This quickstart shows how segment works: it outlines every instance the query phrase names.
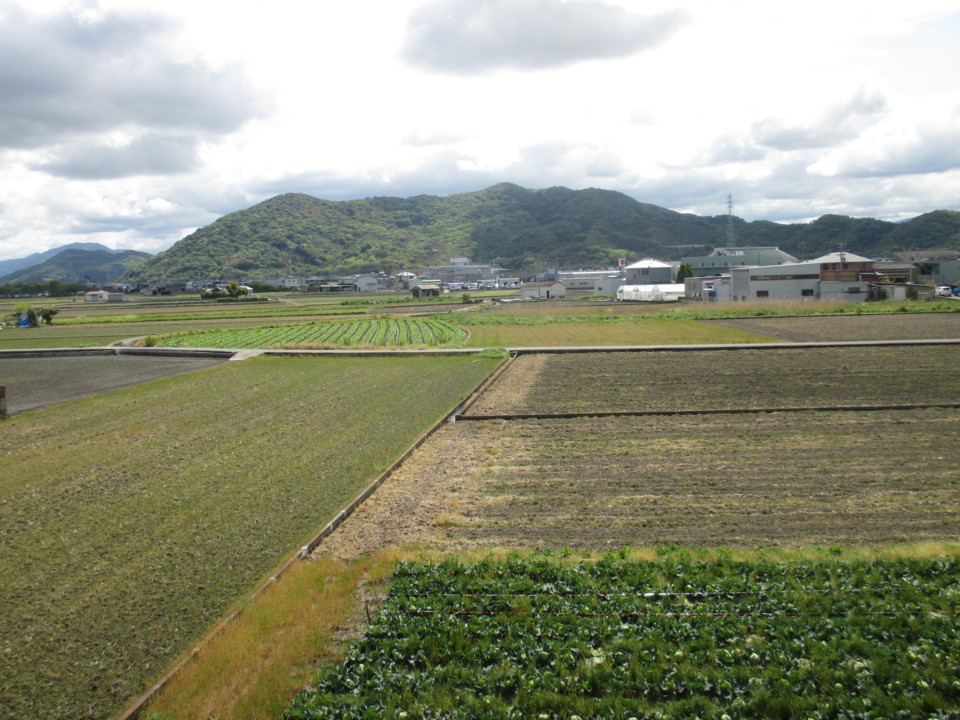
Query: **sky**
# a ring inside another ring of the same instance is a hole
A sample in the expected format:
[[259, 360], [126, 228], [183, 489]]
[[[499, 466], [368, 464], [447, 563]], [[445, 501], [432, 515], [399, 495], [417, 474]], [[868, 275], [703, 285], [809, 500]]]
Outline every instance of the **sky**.
[[603, 188], [676, 211], [708, 215], [734, 214], [747, 220], [806, 222], [828, 213], [899, 221], [937, 209], [960, 210], [960, 8], [959, 0], [808, 0], [803, 3], [738, 0], [238, 0], [0, 0], [0, 259], [16, 258], [73, 242], [97, 242], [112, 248], [160, 252], [203, 225], [281, 193], [299, 192], [330, 200], [470, 192], [504, 181], [527, 187]]

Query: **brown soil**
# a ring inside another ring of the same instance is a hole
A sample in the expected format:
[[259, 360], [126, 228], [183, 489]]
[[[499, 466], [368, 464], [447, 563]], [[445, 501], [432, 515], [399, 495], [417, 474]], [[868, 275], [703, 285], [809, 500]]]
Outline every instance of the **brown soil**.
[[136, 385], [158, 379], [213, 366], [222, 363], [223, 359], [177, 357], [111, 356], [75, 356], [20, 358], [0, 358], [0, 385], [6, 386], [7, 412], [12, 414], [49, 407], [63, 402]]
[[675, 543], [688, 546], [761, 547], [960, 540], [960, 411], [917, 410], [894, 412], [810, 412], [717, 416], [593, 418], [462, 422], [446, 425], [317, 551], [351, 558], [390, 544], [413, 543], [440, 550], [491, 547], [605, 549]]
[[920, 339], [960, 339], [960, 312], [948, 313], [898, 313], [886, 315], [859, 315], [853, 314], [838, 316], [768, 317], [715, 320], [706, 321], [726, 327], [756, 333], [788, 342], [811, 342]]
[[[768, 412], [749, 414], [464, 421], [445, 425], [317, 550], [348, 558], [391, 544], [414, 543], [441, 550], [492, 547], [536, 547], [602, 549], [675, 543], [688, 546], [737, 547], [875, 544], [928, 540], [960, 542], [960, 409]], [[862, 406], [960, 402], [955, 346], [718, 351], [520, 356], [469, 411], [472, 415], [509, 414], [510, 408], [542, 412], [655, 409]], [[757, 332], [794, 340], [909, 338], [958, 337], [960, 315], [758, 319], [741, 321]]]
[[768, 349], [587, 353], [521, 356], [494, 382], [489, 394], [493, 401], [482, 398], [465, 413], [469, 415], [557, 414], [566, 413], [762, 409], [805, 407], [824, 408], [947, 403], [960, 402], [960, 375], [957, 371], [957, 345], [922, 345], [918, 346], [868, 346]]

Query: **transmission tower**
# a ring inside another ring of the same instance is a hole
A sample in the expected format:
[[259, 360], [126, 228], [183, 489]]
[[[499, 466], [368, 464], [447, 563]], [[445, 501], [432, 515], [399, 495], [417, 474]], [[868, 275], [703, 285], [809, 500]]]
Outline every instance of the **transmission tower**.
[[735, 243], [734, 219], [733, 212], [734, 202], [733, 204], [732, 194], [728, 193], [727, 202], [727, 247], [733, 247]]

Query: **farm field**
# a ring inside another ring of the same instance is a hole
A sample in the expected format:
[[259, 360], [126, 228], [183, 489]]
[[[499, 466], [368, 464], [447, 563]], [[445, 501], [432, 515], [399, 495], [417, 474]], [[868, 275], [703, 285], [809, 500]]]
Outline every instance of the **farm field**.
[[599, 346], [746, 343], [772, 342], [774, 338], [749, 331], [685, 319], [662, 319], [637, 314], [638, 320], [608, 320], [603, 315], [591, 320], [583, 317], [578, 322], [575, 316], [559, 316], [555, 321], [540, 323], [505, 323], [485, 324], [467, 315], [457, 320], [471, 332], [467, 345], [475, 347]]
[[288, 557], [421, 434], [490, 372], [497, 362], [473, 357], [411, 357], [407, 358], [254, 358], [13, 417], [4, 421], [0, 444], [5, 469], [0, 478], [0, 607], [0, 636], [6, 649], [0, 655], [0, 718], [105, 718], [118, 711], [242, 597]]
[[505, 718], [742, 718], [746, 719], [834, 717], [929, 719], [954, 717], [960, 698], [960, 665], [955, 651], [960, 637], [955, 620], [958, 566], [955, 558], [878, 560], [870, 562], [705, 561], [689, 553], [668, 551], [652, 562], [623, 560], [611, 554], [599, 561], [563, 564], [545, 557], [509, 557], [506, 561], [402, 563], [396, 569], [389, 598], [375, 622], [339, 665], [319, 674], [314, 686], [295, 697], [285, 720], [388, 718], [500, 719]]
[[347, 559], [394, 544], [415, 543], [447, 553], [492, 547], [604, 550], [677, 544], [685, 547], [866, 546], [918, 542], [960, 542], [960, 410], [915, 410], [895, 412], [804, 412], [737, 415], [610, 417], [531, 420], [459, 421], [443, 428], [318, 551]]
[[448, 346], [461, 344], [466, 337], [466, 332], [440, 317], [420, 318], [375, 317], [368, 319], [281, 326], [252, 329], [221, 330], [158, 338], [157, 345], [166, 347], [261, 348], [275, 348], [321, 346], [349, 347], [354, 346]]
[[104, 356], [11, 358], [0, 356], [0, 384], [6, 387], [7, 410], [10, 415], [53, 406], [64, 402], [137, 385], [157, 379], [208, 368], [221, 363], [223, 359], [207, 358], [123, 356]]
[[589, 353], [518, 356], [485, 395], [467, 412], [471, 415], [601, 412], [733, 410], [764, 408], [870, 406], [960, 403], [960, 379], [956, 345], [922, 345], [918, 346], [834, 347], [815, 348]]
[[[754, 559], [789, 554], [810, 562], [814, 575], [864, 549], [882, 547], [886, 557], [957, 558], [960, 539], [959, 411], [930, 409], [841, 412], [808, 411], [749, 414], [490, 420], [462, 420], [446, 424], [316, 551], [321, 561], [351, 564], [403, 546], [412, 557], [479, 557], [514, 550], [576, 556], [634, 548], [678, 549], [658, 562], [657, 572], [668, 573], [686, 553], [711, 560], [695, 567], [681, 563], [683, 582], [696, 591], [716, 581], [710, 562], [752, 553]], [[659, 369], [708, 352], [710, 361], [690, 368], [696, 381], [659, 383], [643, 394], [641, 407], [684, 408], [698, 385], [707, 389], [705, 400], [720, 404], [726, 393], [699, 379], [728, 374], [772, 402], [789, 386], [775, 369], [784, 362], [775, 354], [766, 368], [758, 361], [743, 369], [741, 351], [656, 353], [669, 359]], [[954, 366], [930, 356], [915, 363], [877, 356], [868, 362], [852, 354], [847, 359], [881, 374], [855, 382], [847, 400], [871, 399], [870, 387], [881, 380], [880, 404], [891, 404], [898, 394], [939, 382], [928, 375], [932, 367], [949, 376]], [[931, 695], [911, 686], [883, 686], [910, 718], [950, 717], [935, 708], [956, 706], [955, 692], [938, 685]], [[870, 662], [870, 679], [888, 677], [882, 657], [842, 656], [813, 648], [796, 662], [825, 683], [839, 662], [860, 672]], [[196, 675], [219, 687], [220, 704], [201, 704], [206, 684], [194, 684], [199, 707], [222, 718], [266, 718], [255, 704], [233, 710], [232, 673], [214, 681], [219, 665], [200, 671]], [[498, 413], [514, 407], [535, 407], [537, 371], [521, 382], [511, 369], [487, 393], [499, 393]], [[620, 355], [588, 354], [601, 365], [565, 371], [581, 381], [574, 398], [590, 398], [606, 380], [603, 363]], [[827, 372], [838, 357], [813, 354], [805, 371], [791, 378], [831, 405], [836, 402], [828, 388], [818, 390], [809, 372], [824, 365]], [[663, 674], [712, 678], [723, 670], [664, 655]], [[539, 628], [517, 625], [500, 635], [531, 648], [540, 641]], [[442, 709], [414, 704], [416, 694], [404, 695], [406, 717], [435, 717]], [[754, 702], [775, 674], [757, 676], [763, 686], [750, 685], [755, 666], [738, 670]], [[159, 703], [156, 720], [181, 720], [198, 715], [173, 711], [175, 697]], [[908, 621], [925, 638], [937, 632], [936, 616], [923, 615]], [[774, 648], [776, 638], [768, 623], [748, 638], [757, 647]], [[594, 716], [575, 696], [563, 715], [543, 711], [549, 717]], [[719, 705], [699, 703], [683, 716], [720, 718]], [[410, 640], [409, 654], [430, 653], [422, 627], [416, 626], [419, 640]], [[577, 686], [586, 680], [576, 663], [564, 667], [564, 679]], [[453, 647], [478, 644], [458, 621]], [[516, 661], [497, 675], [508, 680], [528, 672], [525, 664]], [[892, 359], [903, 379], [889, 384], [885, 368]], [[477, 677], [476, 668], [453, 666], [450, 671], [460, 677]], [[624, 391], [584, 405], [604, 409]], [[359, 679], [350, 662], [332, 674]], [[957, 401], [948, 379], [939, 400]], [[375, 674], [390, 675], [384, 665], [364, 663]], [[690, 618], [688, 633], [713, 632], [711, 624], [704, 631]], [[885, 571], [868, 561], [867, 574], [879, 578]], [[827, 700], [818, 708], [830, 715], [838, 706]], [[231, 656], [229, 634], [219, 657]], [[358, 585], [358, 597], [370, 597], [371, 589]], [[743, 577], [745, 592], [765, 589], [753, 586]], [[855, 647], [857, 653], [869, 649], [866, 640]], [[589, 628], [589, 615], [575, 621]], [[922, 695], [927, 705], [911, 704]]]
[[882, 315], [860, 314], [850, 314], [829, 316], [732, 318], [708, 320], [710, 324], [767, 335], [784, 341], [801, 342], [884, 340], [927, 339], [960, 339], [960, 312], [939, 312], [935, 313], [894, 313]]
[[278, 324], [278, 317], [258, 318], [232, 318], [155, 321], [122, 321], [86, 324], [59, 324], [28, 329], [8, 328], [0, 332], [0, 350], [47, 348], [98, 347], [107, 346], [127, 339], [169, 334], [233, 328], [248, 328]]

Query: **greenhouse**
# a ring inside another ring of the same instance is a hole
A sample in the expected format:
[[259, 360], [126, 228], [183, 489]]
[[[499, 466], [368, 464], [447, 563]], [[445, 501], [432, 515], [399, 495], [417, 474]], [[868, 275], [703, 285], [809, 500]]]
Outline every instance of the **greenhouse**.
[[685, 285], [681, 283], [678, 284], [622, 285], [617, 290], [617, 301], [664, 302], [674, 302], [684, 297]]

